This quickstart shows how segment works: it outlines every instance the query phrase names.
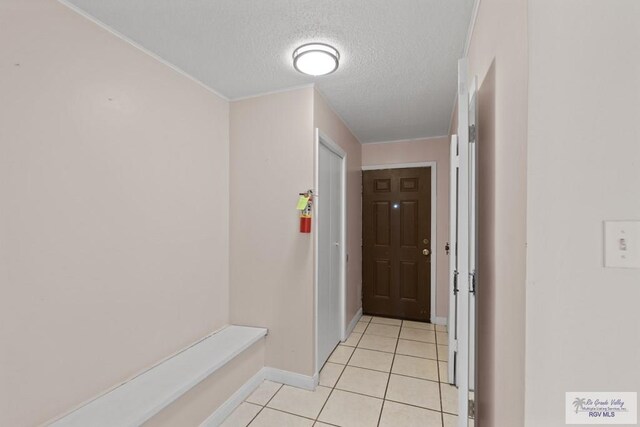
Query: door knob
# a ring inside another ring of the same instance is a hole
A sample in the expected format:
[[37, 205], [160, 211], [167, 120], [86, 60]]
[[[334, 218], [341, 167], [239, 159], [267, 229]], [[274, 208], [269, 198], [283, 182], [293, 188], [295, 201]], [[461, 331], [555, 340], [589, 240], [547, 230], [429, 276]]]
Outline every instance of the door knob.
[[430, 255], [430, 253], [429, 249], [423, 249], [422, 253], [424, 253], [422, 254], [426, 256]]

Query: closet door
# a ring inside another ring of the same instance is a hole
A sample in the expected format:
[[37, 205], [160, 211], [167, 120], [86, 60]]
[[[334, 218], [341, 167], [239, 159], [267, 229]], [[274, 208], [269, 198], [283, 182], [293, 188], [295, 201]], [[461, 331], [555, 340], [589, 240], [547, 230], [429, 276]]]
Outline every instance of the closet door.
[[318, 370], [322, 367], [341, 338], [340, 294], [341, 284], [341, 252], [342, 220], [341, 216], [343, 199], [342, 190], [342, 158], [320, 142], [319, 147], [318, 196], [317, 198], [318, 216], [317, 220], [318, 256], [318, 352], [317, 356]]

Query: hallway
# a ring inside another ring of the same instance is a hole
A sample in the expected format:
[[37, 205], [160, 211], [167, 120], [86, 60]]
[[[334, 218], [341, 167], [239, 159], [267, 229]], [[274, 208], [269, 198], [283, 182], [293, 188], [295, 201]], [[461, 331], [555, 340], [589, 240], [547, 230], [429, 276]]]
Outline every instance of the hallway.
[[396, 426], [445, 427], [456, 426], [457, 390], [447, 383], [447, 352], [448, 336], [445, 326], [367, 316], [362, 316], [347, 341], [338, 345], [320, 373], [320, 384], [314, 392], [266, 381], [223, 423], [224, 427], [255, 426], [318, 426], [391, 427]]

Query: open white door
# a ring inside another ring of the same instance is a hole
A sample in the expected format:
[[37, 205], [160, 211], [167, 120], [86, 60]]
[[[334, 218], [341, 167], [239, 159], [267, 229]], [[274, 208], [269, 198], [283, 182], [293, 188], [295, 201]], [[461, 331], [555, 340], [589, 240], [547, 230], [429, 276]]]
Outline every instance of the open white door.
[[469, 191], [470, 185], [469, 162], [469, 94], [467, 84], [467, 59], [461, 59], [458, 64], [458, 179], [457, 242], [456, 247], [457, 269], [456, 279], [457, 289], [456, 330], [455, 383], [458, 388], [458, 427], [468, 427], [469, 403], [469, 295], [470, 285], [469, 240], [470, 226]]
[[476, 155], [477, 139], [476, 111], [477, 101], [477, 77], [474, 77], [469, 91], [469, 205], [469, 261], [470, 281], [469, 306], [469, 390], [475, 391], [476, 363], [476, 303], [477, 263], [477, 159]]
[[470, 413], [469, 392], [475, 390], [476, 362], [476, 303], [475, 299], [477, 247], [476, 182], [477, 171], [476, 152], [476, 95], [477, 81], [474, 77], [470, 91], [468, 88], [467, 59], [460, 59], [458, 67], [458, 124], [457, 135], [452, 136], [450, 159], [451, 164], [450, 211], [450, 283], [449, 336], [449, 382], [458, 387], [458, 427], [468, 427]]
[[456, 379], [455, 364], [457, 348], [457, 244], [457, 224], [458, 202], [458, 140], [457, 135], [452, 135], [450, 146], [450, 219], [449, 242], [448, 246], [449, 252], [449, 303], [448, 326], [448, 337], [449, 341], [448, 350], [448, 379], [450, 384], [457, 384]]

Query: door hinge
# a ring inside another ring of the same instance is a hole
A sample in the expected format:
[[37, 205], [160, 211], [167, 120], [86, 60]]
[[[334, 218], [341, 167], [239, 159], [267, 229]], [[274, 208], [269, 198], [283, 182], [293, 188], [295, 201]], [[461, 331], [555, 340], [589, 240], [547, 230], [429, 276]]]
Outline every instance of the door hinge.
[[475, 143], [476, 141], [476, 125], [474, 124], [469, 126], [469, 142], [471, 143]]
[[[457, 380], [457, 349], [455, 349], [453, 353], [453, 378], [449, 378], [449, 382], [452, 384], [457, 386], [458, 381]], [[457, 343], [457, 340], [453, 342]]]
[[468, 414], [469, 418], [475, 419], [475, 400], [471, 399], [469, 399], [468, 402]]
[[453, 289], [454, 295], [457, 295], [458, 291], [459, 293], [458, 286], [458, 270], [454, 271], [453, 284]]
[[475, 295], [476, 291], [476, 286], [477, 274], [474, 270], [474, 272], [470, 273], [470, 287], [469, 292], [474, 295]]

